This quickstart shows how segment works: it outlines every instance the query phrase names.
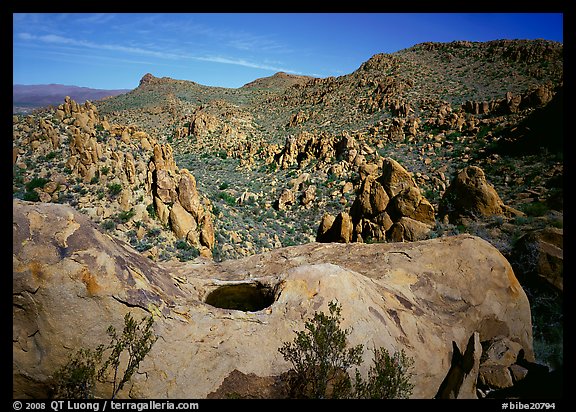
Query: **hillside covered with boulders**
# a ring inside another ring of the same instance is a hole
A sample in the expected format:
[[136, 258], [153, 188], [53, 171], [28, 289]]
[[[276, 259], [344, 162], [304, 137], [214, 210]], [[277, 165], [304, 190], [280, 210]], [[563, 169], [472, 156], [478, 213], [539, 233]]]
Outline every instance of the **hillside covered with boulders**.
[[[233, 89], [205, 86], [192, 82], [145, 74], [136, 89], [116, 97], [80, 104], [67, 97], [60, 105], [13, 117], [13, 208], [33, 207], [32, 203], [65, 205], [84, 216], [95, 229], [134, 250], [152, 265], [173, 269], [185, 277], [185, 265], [231, 265], [236, 261], [256, 272], [252, 259], [278, 254], [288, 246], [304, 252], [321, 245], [348, 244], [350, 253], [360, 245], [441, 241], [462, 235], [484, 240], [509, 262], [529, 301], [529, 333], [533, 335], [533, 348], [523, 332], [505, 338], [523, 345], [523, 353], [536, 355], [533, 360], [555, 371], [563, 367], [563, 44], [548, 41], [498, 40], [487, 42], [424, 43], [390, 54], [376, 54], [350, 74], [323, 79], [279, 73]], [[487, 364], [476, 397], [515, 386], [525, 377], [513, 361], [504, 367]], [[494, 331], [484, 341], [479, 326], [468, 325], [465, 335], [450, 338], [464, 351], [468, 340], [484, 348], [498, 336]], [[230, 371], [219, 370], [213, 382], [202, 390], [205, 397]], [[436, 395], [437, 389], [419, 387], [416, 393], [424, 397]], [[61, 242], [62, 260], [67, 258], [65, 239]], [[354, 255], [343, 266], [353, 271]], [[418, 306], [408, 290], [401, 295]], [[516, 362], [520, 348], [508, 343], [508, 349], [514, 347]], [[446, 371], [439, 366], [435, 381]]]

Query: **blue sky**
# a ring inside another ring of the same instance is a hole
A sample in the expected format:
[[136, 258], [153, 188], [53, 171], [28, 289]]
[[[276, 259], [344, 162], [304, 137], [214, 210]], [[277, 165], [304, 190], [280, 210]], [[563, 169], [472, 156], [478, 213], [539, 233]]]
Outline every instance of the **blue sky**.
[[106, 89], [131, 89], [137, 87], [141, 77], [148, 72], [158, 77], [166, 76], [181, 80], [191, 80], [203, 85], [237, 88], [258, 78], [270, 76], [279, 71], [318, 77], [339, 76], [351, 73], [376, 53], [390, 53], [427, 41], [447, 42], [457, 40], [484, 41], [499, 39], [544, 39], [563, 42], [563, 17], [561, 13], [269, 13], [150, 13], [132, 14], [124, 13], [68, 14], [46, 13], [15, 13], [13, 17], [13, 84], [43, 84], [56, 83]]

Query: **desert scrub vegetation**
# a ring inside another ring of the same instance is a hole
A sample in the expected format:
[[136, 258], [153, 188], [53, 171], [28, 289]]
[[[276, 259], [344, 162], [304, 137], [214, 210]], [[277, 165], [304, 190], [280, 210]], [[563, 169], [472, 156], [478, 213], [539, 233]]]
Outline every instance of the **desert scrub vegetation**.
[[353, 381], [347, 371], [352, 367], [361, 365], [362, 360], [363, 344], [348, 348], [347, 336], [351, 333], [350, 329], [342, 330], [340, 326], [341, 320], [341, 306], [336, 300], [328, 303], [329, 313], [315, 312], [313, 318], [305, 323], [305, 329], [296, 333], [296, 337], [293, 342], [286, 342], [278, 349], [285, 359], [292, 364], [292, 369], [288, 372], [286, 380], [290, 397], [319, 399], [332, 398], [381, 399], [408, 398], [412, 393], [413, 385], [410, 381], [412, 375], [410, 370], [414, 360], [406, 356], [403, 350], [391, 356], [385, 348], [374, 348], [374, 364], [370, 367], [366, 380], [361, 375], [357, 368]]
[[337, 199], [332, 199], [330, 193], [339, 188], [334, 186], [335, 178], [330, 187], [321, 184], [325, 179], [317, 173], [310, 170], [310, 180], [305, 185], [315, 184], [317, 188], [316, 198], [308, 209], [300, 205], [300, 191], [294, 193], [297, 201], [285, 210], [278, 210], [273, 207], [283, 188], [290, 186], [285, 183], [305, 172], [294, 168], [283, 170], [271, 169], [261, 160], [257, 160], [252, 168], [240, 168], [238, 159], [230, 158], [222, 159], [212, 153], [175, 155], [176, 163], [192, 171], [197, 181], [198, 191], [210, 200], [215, 218], [215, 233], [218, 245], [214, 257], [218, 261], [262, 252], [280, 244], [285, 247], [307, 243], [315, 237], [317, 226], [325, 210], [338, 213], [343, 207]]
[[[56, 370], [53, 376], [53, 383], [52, 398], [78, 399], [93, 399], [96, 383], [111, 384], [111, 399], [115, 398], [119, 392], [138, 370], [140, 364], [149, 352], [157, 339], [153, 331], [153, 316], [145, 317], [138, 321], [133, 318], [130, 312], [124, 316], [124, 327], [120, 336], [112, 325], [106, 330], [111, 342], [107, 345], [101, 344], [95, 349], [79, 348], [69, 359], [67, 363]], [[109, 355], [102, 363], [105, 354]]]
[[25, 174], [18, 168], [14, 166], [13, 171], [13, 192], [14, 196], [23, 200], [30, 201], [39, 201], [39, 196], [35, 189], [37, 188], [42, 189], [46, 184], [49, 180], [45, 178], [36, 176], [32, 178], [26, 182]]

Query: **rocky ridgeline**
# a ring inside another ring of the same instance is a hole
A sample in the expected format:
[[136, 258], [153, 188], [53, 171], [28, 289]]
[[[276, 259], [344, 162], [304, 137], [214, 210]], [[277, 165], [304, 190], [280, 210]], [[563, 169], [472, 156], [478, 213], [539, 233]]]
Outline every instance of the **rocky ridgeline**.
[[[185, 239], [205, 256], [210, 256], [214, 241], [212, 219], [196, 189], [194, 178], [187, 170], [178, 170], [174, 162], [171, 147], [167, 144], [160, 144], [152, 137], [135, 126], [110, 125], [105, 117], [100, 117], [95, 106], [89, 102], [79, 106], [74, 100], [67, 98], [56, 110], [38, 118], [30, 116], [21, 119], [14, 115], [13, 130], [13, 164], [22, 184], [32, 189], [23, 196], [45, 202], [59, 202], [70, 203], [96, 221], [103, 223], [108, 219], [113, 223], [115, 233], [126, 240], [134, 230], [139, 241], [145, 237], [148, 230], [158, 230], [162, 224], [171, 227], [177, 239]], [[154, 215], [158, 216], [160, 221], [155, 220]]]
[[273, 75], [268, 77], [262, 78], [257, 79], [242, 86], [243, 88], [264, 89], [280, 89], [285, 88], [296, 85], [303, 85], [313, 78], [309, 76], [298, 75], [282, 72], [278, 72]]
[[449, 43], [431, 42], [425, 42], [409, 48], [398, 54], [405, 54], [409, 52], [428, 51], [443, 53], [446, 61], [456, 57], [465, 57], [482, 60], [501, 61], [512, 63], [524, 63], [528, 64], [533, 63], [550, 62], [554, 64], [561, 60], [562, 56], [562, 45], [556, 42], [540, 39], [535, 40], [497, 40], [485, 42], [477, 42], [461, 40], [455, 41]]
[[555, 94], [558, 87], [562, 87], [562, 84], [556, 87], [548, 82], [524, 93], [515, 95], [511, 92], [507, 92], [505, 98], [495, 100], [479, 102], [480, 101], [467, 101], [461, 106], [465, 112], [477, 115], [501, 115], [517, 113], [524, 110], [542, 107], [551, 101]]
[[[440, 86], [452, 96], [451, 103], [458, 103], [459, 96], [474, 95], [477, 99], [489, 101], [498, 98], [506, 91], [516, 94], [524, 93], [528, 89], [532, 89], [548, 81], [557, 84], [563, 80], [563, 44], [555, 42], [542, 40], [496, 40], [485, 42], [455, 41], [448, 43], [422, 43], [395, 53], [397, 57], [407, 60], [419, 67], [418, 71], [422, 74], [417, 86], [420, 95], [432, 96], [434, 91], [442, 93]], [[441, 80], [449, 77], [458, 80], [449, 85]], [[438, 81], [434, 82], [431, 76], [435, 76]]]

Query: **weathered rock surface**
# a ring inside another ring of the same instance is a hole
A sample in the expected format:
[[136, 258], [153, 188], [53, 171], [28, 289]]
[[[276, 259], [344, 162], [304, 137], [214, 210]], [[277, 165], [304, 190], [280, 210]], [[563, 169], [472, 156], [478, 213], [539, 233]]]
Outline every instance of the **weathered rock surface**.
[[[80, 347], [93, 348], [108, 341], [105, 329], [110, 325], [121, 328], [124, 315], [130, 311], [137, 317], [152, 313], [155, 317], [154, 329], [159, 338], [133, 378], [120, 393], [120, 397], [149, 398], [201, 398], [220, 393], [240, 372], [258, 383], [260, 377], [269, 383], [291, 367], [277, 351], [283, 342], [291, 341], [315, 311], [327, 311], [328, 302], [337, 299], [342, 306], [343, 328], [351, 328], [350, 345], [364, 343], [365, 350], [361, 373], [366, 373], [372, 354], [370, 348], [383, 346], [392, 352], [402, 349], [414, 359], [413, 398], [431, 398], [436, 396], [452, 365], [454, 346], [464, 351], [471, 339], [475, 346], [503, 336], [529, 360], [533, 360], [531, 316], [528, 300], [506, 259], [486, 241], [468, 234], [409, 243], [361, 244], [310, 244], [280, 249], [235, 261], [166, 262], [154, 263], [124, 243], [101, 232], [87, 217], [64, 205], [13, 201], [13, 397], [44, 397], [54, 371], [66, 362], [69, 354]], [[260, 285], [269, 288], [273, 302], [262, 310], [248, 311], [218, 308], [205, 303], [207, 296], [222, 285]], [[473, 397], [473, 378], [466, 377], [459, 389], [447, 391], [462, 397]], [[97, 396], [108, 396], [107, 389], [99, 386]]]
[[506, 206], [494, 188], [487, 180], [484, 172], [479, 166], [468, 166], [461, 170], [453, 180], [442, 197], [439, 208], [439, 215], [441, 219], [447, 217], [451, 223], [458, 223], [476, 219], [487, 216], [520, 215], [523, 213], [511, 207]]
[[521, 237], [515, 245], [511, 258], [512, 263], [522, 272], [523, 280], [531, 285], [546, 284], [553, 287], [556, 290], [561, 293], [563, 289], [563, 229], [557, 228], [545, 228], [529, 232]]
[[434, 208], [422, 194], [409, 172], [396, 161], [390, 158], [385, 158], [382, 162], [382, 175], [378, 177], [367, 174], [360, 184], [360, 188], [352, 205], [349, 213], [342, 212], [332, 221], [336, 227], [332, 228], [327, 224], [331, 219], [325, 215], [317, 232], [317, 242], [361, 242], [365, 240], [378, 241], [409, 241], [424, 240], [427, 236], [435, 222]]
[[172, 230], [178, 239], [185, 239], [188, 243], [197, 248], [203, 256], [211, 256], [215, 240], [212, 217], [208, 207], [209, 200], [198, 193], [195, 177], [185, 168], [180, 169], [175, 165], [172, 148], [169, 144], [163, 145], [155, 144], [154, 149], [154, 156], [148, 164], [148, 190], [153, 195], [155, 210], [163, 224], [169, 223]]

